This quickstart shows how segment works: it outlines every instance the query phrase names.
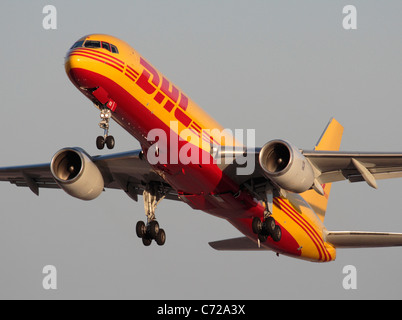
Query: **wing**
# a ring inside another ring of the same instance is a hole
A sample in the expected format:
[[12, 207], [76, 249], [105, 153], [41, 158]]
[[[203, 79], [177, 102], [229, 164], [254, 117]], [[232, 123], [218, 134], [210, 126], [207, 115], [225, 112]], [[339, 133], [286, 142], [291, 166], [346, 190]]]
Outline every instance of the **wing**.
[[[313, 166], [316, 178], [319, 183], [323, 184], [345, 180], [352, 182], [357, 182], [366, 181], [372, 188], [377, 188], [377, 180], [396, 178], [402, 177], [402, 153], [383, 153], [367, 152], [363, 153], [355, 152], [323, 151], [306, 151], [300, 150], [303, 155]], [[259, 193], [259, 189], [263, 189], [267, 181], [258, 159], [261, 148], [233, 151], [226, 152], [221, 150], [215, 157], [220, 160], [220, 166], [224, 173], [230, 177], [239, 184], [255, 190]], [[238, 174], [238, 169], [246, 167], [251, 163], [254, 170], [248, 175]], [[238, 162], [244, 163], [245, 158], [248, 158], [246, 164], [239, 164]], [[227, 164], [227, 159], [232, 160]], [[237, 161], [239, 158], [243, 160]]]
[[348, 180], [354, 182], [366, 181], [372, 187], [377, 188], [376, 180], [395, 178], [402, 177], [402, 153], [364, 153], [342, 152], [310, 151], [304, 151], [303, 154], [310, 162], [316, 170], [317, 180], [322, 184], [344, 180]]
[[[95, 156], [91, 158], [102, 174], [105, 184], [105, 188], [124, 190], [131, 198], [137, 201], [138, 194], [142, 195], [143, 191], [147, 184], [153, 183], [163, 188], [166, 199], [179, 200], [175, 192], [151, 167], [141, 156], [141, 150], [127, 152], [104, 156]], [[59, 188], [50, 170], [50, 163], [45, 164], [11, 167], [0, 168], [0, 181], [7, 181], [20, 187], [28, 187], [38, 196], [40, 188]]]

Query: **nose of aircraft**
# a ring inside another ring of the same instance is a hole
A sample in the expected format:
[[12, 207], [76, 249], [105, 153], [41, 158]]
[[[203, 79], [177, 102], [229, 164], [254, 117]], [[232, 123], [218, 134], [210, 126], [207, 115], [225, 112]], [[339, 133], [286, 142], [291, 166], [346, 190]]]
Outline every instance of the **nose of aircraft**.
[[68, 75], [70, 71], [71, 70], [75, 68], [76, 68], [80, 61], [79, 56], [75, 55], [72, 55], [72, 51], [70, 50], [67, 54], [65, 58], [65, 70]]
[[83, 65], [82, 61], [82, 57], [76, 54], [74, 54], [74, 51], [70, 50], [67, 54], [66, 58], [65, 59], [65, 70], [67, 75], [72, 83], [79, 88], [80, 87], [82, 87], [83, 83], [82, 83], [84, 79], [80, 70], [82, 70]]
[[82, 89], [88, 86], [88, 80], [86, 76], [86, 72], [85, 72], [87, 68], [85, 60], [86, 60], [85, 54], [82, 51], [85, 40], [88, 36], [85, 36], [80, 39], [74, 43], [74, 44], [68, 51], [65, 57], [65, 69], [66, 73], [70, 80], [77, 88]]
[[65, 69], [66, 73], [70, 80], [77, 88], [81, 90], [96, 87], [95, 79], [91, 75], [90, 68], [93, 62], [87, 58], [85, 54], [81, 52], [79, 48], [68, 51], [65, 61]]

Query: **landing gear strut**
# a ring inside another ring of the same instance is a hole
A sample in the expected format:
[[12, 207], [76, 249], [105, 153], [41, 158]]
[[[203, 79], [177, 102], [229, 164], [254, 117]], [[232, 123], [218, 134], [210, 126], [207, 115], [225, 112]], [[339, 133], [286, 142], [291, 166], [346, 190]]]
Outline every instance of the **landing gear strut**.
[[166, 240], [166, 235], [164, 230], [160, 228], [159, 224], [156, 220], [155, 213], [156, 208], [159, 203], [165, 196], [161, 196], [161, 195], [153, 186], [148, 186], [144, 191], [143, 195], [145, 212], [147, 217], [147, 225], [143, 221], [139, 221], [136, 226], [136, 233], [139, 238], [142, 238], [143, 244], [149, 247], [154, 239], [159, 246], [164, 246]]
[[99, 124], [99, 127], [104, 130], [104, 135], [102, 136], [98, 136], [96, 140], [96, 145], [99, 150], [103, 149], [106, 143], [106, 145], [108, 149], [113, 149], [115, 145], [115, 141], [113, 136], [109, 135], [109, 123], [111, 116], [111, 110], [105, 107], [101, 109], [101, 111], [100, 116], [101, 120]]
[[267, 240], [270, 235], [275, 242], [280, 242], [282, 234], [280, 226], [276, 224], [276, 220], [272, 217], [273, 205], [273, 190], [271, 185], [267, 183], [265, 190], [265, 197], [264, 201], [265, 205], [264, 217], [262, 222], [260, 218], [255, 217], [252, 222], [252, 229], [254, 233], [258, 235], [259, 241], [263, 243]]

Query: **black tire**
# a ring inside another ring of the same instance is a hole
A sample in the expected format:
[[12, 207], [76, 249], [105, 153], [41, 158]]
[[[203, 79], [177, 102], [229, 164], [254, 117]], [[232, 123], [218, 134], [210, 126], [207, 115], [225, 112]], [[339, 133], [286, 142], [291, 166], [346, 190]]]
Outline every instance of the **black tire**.
[[268, 237], [267, 235], [263, 234], [259, 233], [261, 234], [258, 234], [258, 239], [259, 239], [261, 243], [265, 243], [267, 241]]
[[143, 245], [148, 247], [149, 246], [151, 245], [152, 241], [153, 240], [147, 237], [143, 237], [142, 239]]
[[157, 236], [155, 240], [156, 240], [156, 241], [159, 246], [163, 246], [165, 244], [166, 240], [166, 235], [164, 230], [162, 229], [160, 229]]
[[275, 232], [276, 224], [275, 219], [272, 217], [268, 217], [265, 222], [265, 226], [267, 233], [271, 235]]
[[155, 221], [151, 221], [151, 223], [149, 225], [149, 233], [152, 239], [156, 239], [160, 230], [158, 222], [154, 220]]
[[104, 148], [105, 144], [105, 140], [103, 136], [98, 136], [96, 140], [96, 145], [99, 150], [102, 150]]
[[142, 221], [138, 221], [136, 227], [136, 233], [139, 238], [144, 238], [144, 237], [146, 233], [146, 227], [144, 222]]
[[275, 242], [279, 242], [281, 239], [282, 234], [281, 229], [277, 224], [272, 234], [272, 238]]
[[255, 234], [257, 234], [261, 233], [262, 227], [262, 223], [260, 219], [261, 218], [256, 217], [254, 219], [253, 217], [252, 224], [252, 229]]
[[107, 137], [105, 142], [108, 149], [113, 149], [115, 145], [115, 140], [113, 136], [109, 136]]

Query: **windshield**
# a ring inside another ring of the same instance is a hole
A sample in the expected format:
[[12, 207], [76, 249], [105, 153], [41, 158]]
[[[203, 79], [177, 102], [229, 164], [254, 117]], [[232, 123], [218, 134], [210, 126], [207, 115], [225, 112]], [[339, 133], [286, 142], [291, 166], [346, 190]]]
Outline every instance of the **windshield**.
[[86, 41], [84, 46], [87, 48], [101, 48], [101, 42], [99, 41], [88, 40]]

